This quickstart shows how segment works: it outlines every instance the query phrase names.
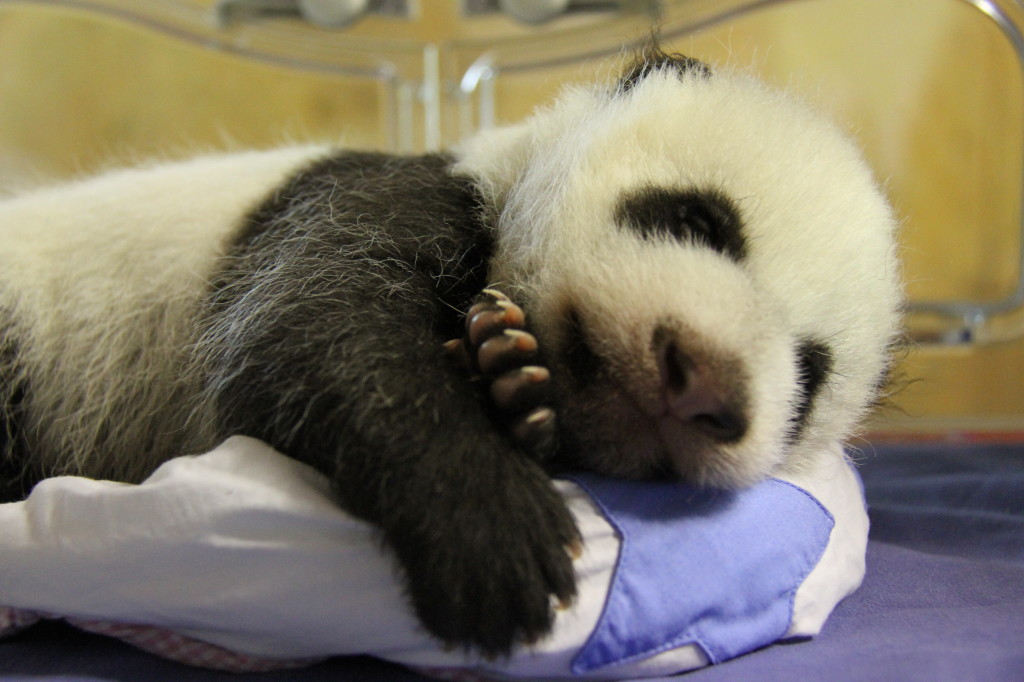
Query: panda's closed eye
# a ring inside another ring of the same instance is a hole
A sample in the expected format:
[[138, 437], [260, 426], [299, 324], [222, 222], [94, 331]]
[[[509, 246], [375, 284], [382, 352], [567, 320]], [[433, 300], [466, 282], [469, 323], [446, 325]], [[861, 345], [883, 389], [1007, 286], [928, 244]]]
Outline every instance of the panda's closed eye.
[[746, 254], [746, 246], [739, 214], [732, 202], [720, 192], [709, 190], [680, 190], [651, 187], [630, 192], [621, 198], [617, 207], [615, 217], [618, 224], [634, 231], [645, 239], [670, 237], [683, 242], [690, 242], [711, 248], [735, 260], [742, 260]]

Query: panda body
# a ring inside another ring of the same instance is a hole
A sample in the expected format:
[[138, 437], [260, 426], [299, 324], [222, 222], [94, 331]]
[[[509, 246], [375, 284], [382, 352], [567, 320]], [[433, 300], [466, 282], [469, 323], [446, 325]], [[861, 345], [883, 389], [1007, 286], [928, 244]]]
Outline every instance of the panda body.
[[0, 204], [0, 362], [5, 420], [4, 494], [14, 498], [39, 477], [61, 472], [136, 481], [166, 458], [210, 447], [233, 432], [259, 437], [328, 474], [344, 507], [378, 525], [407, 575], [410, 599], [424, 626], [439, 638], [495, 655], [550, 628], [552, 599], [566, 601], [575, 593], [570, 552], [578, 533], [542, 466], [506, 436], [461, 369], [445, 357], [441, 342], [462, 335], [461, 314], [484, 286], [496, 285], [524, 308], [548, 365], [562, 436], [557, 464], [633, 478], [677, 476], [701, 485], [746, 486], [848, 436], [879, 390], [896, 330], [900, 296], [893, 242], [896, 221], [854, 144], [801, 103], [742, 74], [712, 73], [699, 62], [651, 51], [616, 84], [576, 88], [521, 124], [482, 133], [449, 156], [397, 157], [310, 146], [219, 156], [125, 171], [13, 198]]
[[179, 401], [191, 400], [180, 381], [196, 310], [243, 216], [296, 169], [327, 149], [308, 147], [195, 158], [190, 161], [117, 171], [68, 185], [37, 190], [0, 202], [0, 306], [3, 335], [3, 378], [9, 414], [18, 395], [18, 429], [9, 426], [7, 448], [22, 450], [18, 463], [31, 478], [64, 473], [139, 482], [162, 461], [181, 453], [184, 412]]

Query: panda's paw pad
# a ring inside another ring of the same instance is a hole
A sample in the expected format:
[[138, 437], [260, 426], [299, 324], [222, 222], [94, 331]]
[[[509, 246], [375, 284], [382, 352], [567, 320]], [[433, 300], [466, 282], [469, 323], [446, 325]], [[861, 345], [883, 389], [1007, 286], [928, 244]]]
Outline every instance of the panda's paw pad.
[[523, 330], [526, 323], [525, 314], [521, 308], [510, 300], [507, 296], [494, 289], [485, 289], [470, 308], [466, 318], [466, 340], [472, 348], [478, 347], [492, 337], [508, 330]]
[[525, 448], [540, 458], [547, 458], [553, 452], [556, 445], [556, 416], [554, 410], [549, 407], [542, 406], [514, 419], [509, 426], [509, 430], [513, 438], [521, 447]]
[[490, 395], [495, 405], [504, 411], [518, 415], [533, 411], [546, 401], [550, 378], [550, 373], [545, 367], [528, 365], [507, 371], [495, 377], [490, 385]]
[[487, 338], [481, 343], [470, 348], [475, 348], [476, 362], [481, 374], [487, 377], [498, 377], [510, 371], [524, 368], [537, 360], [538, 344], [534, 335], [520, 329], [509, 328]]
[[446, 343], [447, 351], [483, 381], [493, 407], [516, 443], [540, 456], [545, 455], [553, 445], [555, 434], [555, 413], [547, 404], [549, 396], [550, 372], [540, 363], [538, 340], [525, 329], [526, 317], [523, 310], [502, 293], [494, 289], [485, 289], [467, 313], [464, 339]]

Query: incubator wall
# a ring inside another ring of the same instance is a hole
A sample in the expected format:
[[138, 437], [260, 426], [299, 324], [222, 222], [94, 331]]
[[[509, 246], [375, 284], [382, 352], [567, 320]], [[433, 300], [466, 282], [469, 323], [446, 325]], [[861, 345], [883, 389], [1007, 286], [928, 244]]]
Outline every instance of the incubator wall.
[[[612, 76], [630, 44], [644, 38], [652, 19], [645, 3], [627, 3], [627, 13], [583, 12], [538, 25], [526, 25], [494, 12], [467, 16], [458, 0], [422, 0], [407, 3], [407, 16], [370, 15], [341, 30], [316, 27], [295, 18], [224, 17], [215, 0], [21, 2], [0, 0], [0, 189], [31, 185], [154, 156], [181, 156], [201, 151], [271, 145], [312, 138], [357, 147], [409, 152], [448, 146], [477, 127], [518, 120], [570, 82]], [[896, 409], [881, 410], [872, 429], [921, 433], [1004, 432], [1024, 427], [1024, 314], [994, 314], [982, 320], [921, 313], [929, 304], [968, 301], [992, 306], [1013, 297], [1020, 287], [1024, 90], [1013, 28], [1022, 15], [1021, 3], [950, 0], [873, 0], [733, 1], [678, 0], [656, 3], [666, 46], [711, 62], [752, 70], [834, 112], [860, 140], [903, 220], [902, 250], [909, 296], [917, 311], [910, 319], [914, 340], [900, 357]], [[986, 9], [1004, 12], [1011, 24], [1001, 26]]]

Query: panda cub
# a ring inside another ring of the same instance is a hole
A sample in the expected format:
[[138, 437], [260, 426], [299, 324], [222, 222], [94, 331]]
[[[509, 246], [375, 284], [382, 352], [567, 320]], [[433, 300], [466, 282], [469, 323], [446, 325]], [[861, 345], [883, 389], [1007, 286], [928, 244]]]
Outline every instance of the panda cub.
[[10, 198], [0, 204], [0, 495], [20, 499], [40, 477], [66, 473], [138, 482], [168, 457], [209, 449], [233, 433], [257, 437], [330, 477], [342, 508], [376, 525], [405, 573], [409, 600], [426, 629], [442, 641], [498, 656], [550, 629], [555, 605], [573, 599], [578, 531], [549, 478], [554, 470], [583, 469], [625, 478], [677, 478], [701, 486], [742, 487], [800, 463], [849, 435], [882, 386], [901, 301], [894, 252], [895, 219], [858, 150], [845, 135], [799, 102], [742, 74], [714, 71], [699, 61], [649, 48], [615, 83], [576, 87], [520, 124], [481, 133], [451, 155], [398, 156], [307, 147], [230, 154], [122, 171]]

